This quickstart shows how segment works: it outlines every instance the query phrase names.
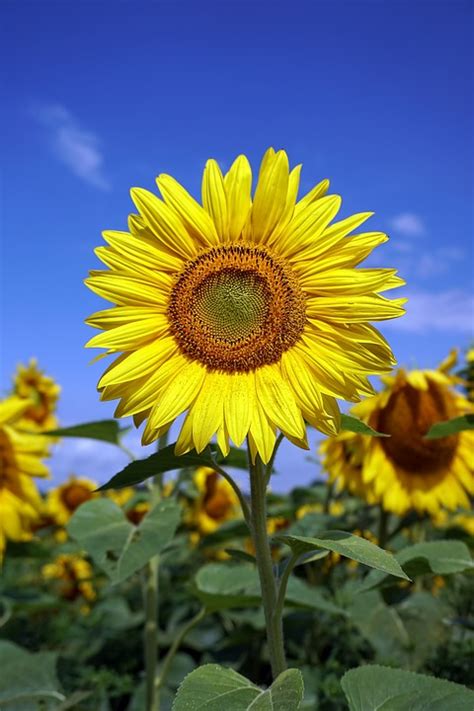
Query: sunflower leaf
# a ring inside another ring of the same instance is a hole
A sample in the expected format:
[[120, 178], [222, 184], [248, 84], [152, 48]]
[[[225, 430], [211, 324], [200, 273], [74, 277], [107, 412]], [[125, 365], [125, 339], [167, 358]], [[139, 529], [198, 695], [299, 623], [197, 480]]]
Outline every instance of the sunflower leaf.
[[7, 640], [0, 640], [0, 664], [2, 671], [0, 678], [0, 707], [13, 711], [33, 711], [39, 708], [42, 700], [44, 705], [40, 708], [49, 709], [53, 707], [46, 699], [53, 700], [55, 709], [59, 701], [63, 701], [65, 697], [60, 690], [60, 685], [56, 674], [57, 652], [46, 652], [32, 653]]
[[339, 554], [364, 564], [368, 566], [403, 579], [409, 579], [394, 556], [365, 539], [344, 531], [331, 530], [321, 533], [316, 537], [307, 537], [287, 535], [279, 535], [273, 539], [286, 544], [295, 552], [300, 555], [307, 552], [319, 549], [325, 549]]
[[179, 456], [175, 454], [175, 444], [171, 444], [145, 459], [134, 461], [130, 463], [122, 470], [115, 475], [105, 484], [97, 490], [102, 491], [110, 489], [120, 489], [138, 484], [153, 476], [175, 470], [179, 470], [188, 467], [204, 466], [213, 467], [215, 463], [212, 457], [210, 449], [206, 449], [201, 455], [194, 451]]
[[40, 434], [47, 436], [59, 437], [84, 438], [102, 441], [117, 445], [120, 444], [120, 436], [130, 428], [120, 428], [116, 420], [111, 419], [93, 422], [85, 423], [74, 426], [45, 431]]
[[349, 711], [413, 711], [444, 711], [448, 709], [452, 711], [463, 711], [474, 708], [474, 692], [463, 686], [446, 680], [398, 669], [374, 665], [369, 665], [347, 671], [340, 682], [349, 703]]
[[432, 425], [425, 437], [425, 439], [436, 439], [445, 437], [456, 434], [462, 431], [474, 429], [474, 414], [470, 413], [458, 417]]
[[391, 435], [384, 433], [380, 433], [359, 419], [350, 415], [345, 414], [341, 414], [341, 430], [364, 435], [368, 435], [378, 437], [388, 437]]
[[189, 674], [182, 683], [173, 704], [173, 711], [196, 711], [205, 708], [209, 711], [220, 711], [224, 705], [227, 711], [286, 711], [298, 711], [303, 698], [303, 680], [300, 670], [290, 669], [280, 674], [270, 687], [264, 691], [244, 677], [233, 670], [225, 668], [215, 664], [205, 664]]
[[121, 582], [143, 567], [153, 556], [161, 551], [172, 539], [180, 519], [181, 508], [174, 500], [168, 499], [159, 502], [142, 520], [137, 527], [128, 521], [123, 511], [112, 501], [106, 498], [89, 500], [78, 508], [67, 525], [68, 534], [80, 544], [106, 573], [113, 583]]

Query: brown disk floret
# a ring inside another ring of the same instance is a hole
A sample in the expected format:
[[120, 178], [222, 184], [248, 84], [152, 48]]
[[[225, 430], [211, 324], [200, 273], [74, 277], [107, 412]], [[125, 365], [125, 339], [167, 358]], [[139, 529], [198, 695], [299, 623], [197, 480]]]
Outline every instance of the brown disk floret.
[[287, 264], [261, 247], [246, 246], [238, 244], [213, 248], [187, 263], [173, 287], [168, 312], [171, 329], [183, 353], [213, 369], [235, 372], [247, 372], [263, 365], [277, 362], [283, 353], [295, 343], [303, 331], [305, 320], [305, 297], [295, 275]]

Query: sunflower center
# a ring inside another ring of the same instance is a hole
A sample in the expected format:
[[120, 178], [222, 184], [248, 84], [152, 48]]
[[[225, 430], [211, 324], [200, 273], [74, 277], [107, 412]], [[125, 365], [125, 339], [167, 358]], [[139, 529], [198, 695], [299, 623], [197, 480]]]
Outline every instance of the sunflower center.
[[272, 255], [265, 248], [246, 246], [238, 244], [211, 249], [187, 264], [177, 280], [172, 291], [168, 312], [171, 329], [183, 353], [202, 362], [210, 368], [233, 372], [250, 371], [262, 365], [278, 361], [282, 353], [293, 345], [301, 334], [305, 321], [305, 298], [294, 274], [286, 263]]
[[69, 511], [74, 511], [83, 503], [91, 499], [92, 497], [92, 492], [85, 487], [79, 484], [72, 484], [64, 489], [61, 494], [61, 497], [64, 504]]
[[456, 410], [453, 396], [430, 382], [427, 390], [419, 390], [406, 383], [393, 392], [385, 408], [378, 415], [376, 427], [392, 436], [381, 440], [381, 444], [390, 459], [408, 472], [414, 474], [426, 474], [435, 473], [449, 466], [456, 452], [458, 435], [431, 440], [425, 439], [425, 435], [433, 424], [455, 417]]

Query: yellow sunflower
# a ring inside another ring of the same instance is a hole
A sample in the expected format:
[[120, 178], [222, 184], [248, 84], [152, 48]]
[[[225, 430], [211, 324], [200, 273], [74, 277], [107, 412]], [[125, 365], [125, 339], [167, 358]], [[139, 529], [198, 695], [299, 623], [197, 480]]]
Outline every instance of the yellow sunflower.
[[7, 539], [14, 541], [30, 540], [34, 525], [39, 519], [42, 506], [42, 500], [32, 478], [48, 476], [49, 471], [41, 460], [48, 455], [48, 445], [43, 437], [28, 434], [16, 429], [30, 403], [17, 397], [10, 397], [0, 402], [0, 560], [2, 559]]
[[90, 602], [96, 598], [96, 593], [91, 582], [93, 575], [93, 569], [89, 562], [81, 556], [76, 554], [59, 554], [52, 563], [45, 564], [42, 568], [42, 575], [47, 580], [59, 581], [58, 589], [59, 595], [64, 599], [73, 601], [81, 597]]
[[52, 377], [46, 375], [38, 367], [36, 359], [32, 358], [26, 366], [19, 363], [14, 379], [14, 394], [21, 398], [29, 399], [30, 404], [24, 413], [22, 424], [26, 429], [42, 431], [56, 428], [58, 423], [55, 413], [61, 388]]
[[351, 432], [341, 432], [338, 436], [325, 439], [321, 444], [319, 450], [322, 460], [322, 466], [328, 474], [329, 481], [335, 483], [337, 492], [345, 489], [354, 495], [364, 499], [370, 504], [375, 504], [376, 498], [372, 486], [363, 480], [362, 474], [365, 446], [368, 442], [368, 438]]
[[227, 455], [230, 439], [239, 447], [248, 435], [253, 458], [258, 452], [265, 463], [273, 451], [277, 429], [300, 447], [307, 448], [305, 421], [330, 435], [339, 431], [339, 412], [335, 397], [358, 402], [361, 395], [374, 392], [367, 379], [368, 374], [388, 372], [395, 362], [388, 344], [369, 322], [401, 316], [404, 299], [386, 299], [380, 293], [405, 283], [391, 269], [355, 268], [388, 237], [380, 231], [349, 235], [373, 214], [360, 213], [332, 223], [342, 203], [339, 195], [326, 195], [330, 182], [324, 180], [298, 201], [300, 165], [290, 171], [286, 152], [269, 149], [263, 158], [254, 195], [251, 195], [252, 173], [247, 157], [240, 155], [225, 176], [214, 159], [207, 162], [202, 179], [202, 206], [169, 174], [156, 178], [163, 200], [145, 189], [133, 188], [131, 194], [139, 213], [129, 217], [129, 232], [105, 231], [103, 235], [107, 245], [95, 250], [109, 270], [92, 271], [86, 283], [94, 292], [117, 305], [92, 315], [86, 323], [102, 330], [86, 346], [106, 348], [108, 354], [121, 353], [101, 378], [98, 386], [103, 400], [120, 399], [116, 417], [133, 415], [137, 424], [147, 420], [142, 439], [144, 445], [158, 438], [180, 414], [187, 412], [177, 441], [176, 452], [202, 451], [215, 434], [222, 452]]
[[469, 495], [474, 493], [474, 431], [464, 431], [448, 437], [428, 440], [424, 437], [432, 425], [472, 411], [472, 405], [452, 387], [459, 380], [448, 373], [455, 361], [452, 356], [436, 370], [415, 370], [407, 372], [401, 369], [394, 377], [385, 378], [386, 388], [379, 394], [360, 403], [353, 408], [353, 413], [369, 423], [374, 429], [392, 435], [387, 438], [366, 438], [362, 467], [362, 481], [369, 491], [373, 491], [376, 499], [381, 500], [385, 509], [400, 515], [412, 509], [435, 516], [443, 506], [451, 511], [459, 507], [470, 509]]
[[56, 525], [61, 526], [65, 526], [77, 508], [82, 504], [99, 495], [94, 491], [99, 487], [97, 483], [89, 479], [81, 477], [71, 476], [65, 483], [48, 491], [46, 501], [46, 514], [53, 520]]
[[207, 467], [200, 467], [193, 473], [193, 480], [199, 495], [189, 504], [185, 513], [185, 522], [199, 535], [193, 537], [196, 542], [200, 536], [212, 533], [225, 522], [240, 517], [240, 508], [238, 499], [236, 494], [228, 482], [212, 469]]

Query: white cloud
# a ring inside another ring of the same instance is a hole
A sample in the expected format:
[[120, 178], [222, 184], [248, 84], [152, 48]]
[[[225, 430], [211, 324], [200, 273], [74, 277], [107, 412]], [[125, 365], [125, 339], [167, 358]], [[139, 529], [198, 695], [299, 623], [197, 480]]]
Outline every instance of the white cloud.
[[416, 333], [424, 333], [434, 331], [456, 332], [466, 334], [472, 334], [473, 328], [474, 304], [474, 298], [471, 293], [460, 289], [454, 289], [440, 292], [415, 291], [405, 294], [408, 299], [406, 306], [407, 313], [400, 318], [385, 322], [384, 328]]
[[402, 213], [395, 216], [389, 221], [392, 229], [401, 234], [407, 236], [420, 236], [426, 234], [426, 227], [421, 217], [414, 213], [408, 212]]
[[95, 134], [82, 128], [75, 117], [63, 106], [59, 104], [36, 106], [32, 113], [36, 120], [44, 126], [47, 131], [51, 149], [57, 158], [69, 168], [73, 174], [96, 188], [107, 191], [111, 187], [103, 168], [104, 159], [101, 150], [99, 137]]

